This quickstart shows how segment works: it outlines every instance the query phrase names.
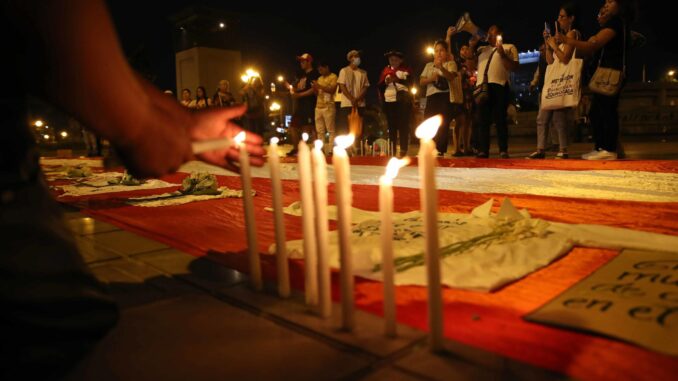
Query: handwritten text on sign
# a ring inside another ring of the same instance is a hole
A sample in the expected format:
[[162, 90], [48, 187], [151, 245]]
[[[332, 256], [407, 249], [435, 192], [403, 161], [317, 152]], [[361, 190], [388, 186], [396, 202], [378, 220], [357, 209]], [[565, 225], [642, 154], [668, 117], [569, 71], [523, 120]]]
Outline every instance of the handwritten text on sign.
[[541, 308], [526, 317], [528, 320], [591, 331], [624, 340], [666, 354], [678, 356], [678, 253], [643, 252], [626, 250], [615, 259]]

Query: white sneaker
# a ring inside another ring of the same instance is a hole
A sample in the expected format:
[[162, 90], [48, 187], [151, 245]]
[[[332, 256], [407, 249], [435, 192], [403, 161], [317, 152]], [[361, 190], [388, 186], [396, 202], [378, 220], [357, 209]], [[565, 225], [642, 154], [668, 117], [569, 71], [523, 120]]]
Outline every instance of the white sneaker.
[[616, 160], [618, 155], [614, 152], [610, 152], [605, 150], [601, 150], [596, 153], [596, 154], [589, 156], [586, 157], [587, 160]]
[[582, 159], [589, 160], [587, 159], [591, 156], [597, 155], [599, 151], [598, 149], [594, 149], [594, 150], [582, 155]]

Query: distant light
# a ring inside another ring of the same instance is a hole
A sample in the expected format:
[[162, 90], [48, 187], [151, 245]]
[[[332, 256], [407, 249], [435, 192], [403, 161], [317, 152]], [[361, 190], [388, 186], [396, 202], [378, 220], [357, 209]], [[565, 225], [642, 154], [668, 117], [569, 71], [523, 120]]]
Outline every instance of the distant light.
[[418, 90], [416, 87], [412, 87], [411, 90], [410, 90], [413, 95], [416, 95], [418, 91]]
[[219, 28], [223, 29], [224, 28], [226, 27], [226, 24], [222, 22], [219, 23]]
[[44, 124], [42, 120], [38, 120], [36, 121], [35, 121], [34, 125], [37, 127], [42, 127]]
[[49, 140], [50, 138], [50, 136], [48, 134], [44, 134], [43, 136], [44, 140]]
[[246, 74], [241, 76], [241, 80], [245, 83], [249, 82], [250, 77]]
[[672, 76], [671, 77], [675, 75], [675, 70], [671, 70], [668, 72], [668, 76]]
[[281, 75], [280, 74], [277, 78], [278, 83], [279, 82], [283, 82], [284, 81], [284, 77]]
[[280, 133], [285, 133], [285, 129], [283, 128], [277, 128], [276, 131]]
[[279, 103], [275, 102], [273, 102], [270, 106], [270, 111], [279, 111], [281, 109], [281, 105]]
[[271, 126], [275, 126], [275, 122], [271, 122]]
[[68, 133], [65, 131], [61, 131], [60, 133], [61, 137], [65, 138], [68, 137]]
[[426, 49], [426, 53], [430, 55], [434, 55], [435, 51], [434, 47], [432, 46], [428, 46]]
[[266, 99], [268, 100], [270, 97], [269, 95], [266, 95], [265, 98]]
[[49, 126], [47, 125], [44, 126], [45, 129], [49, 129]]

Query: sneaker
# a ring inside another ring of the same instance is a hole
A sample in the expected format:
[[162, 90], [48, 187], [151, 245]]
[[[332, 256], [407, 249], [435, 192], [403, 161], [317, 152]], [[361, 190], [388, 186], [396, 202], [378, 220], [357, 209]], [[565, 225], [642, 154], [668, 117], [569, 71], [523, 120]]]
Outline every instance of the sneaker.
[[569, 154], [566, 152], [558, 152], [556, 156], [555, 155], [555, 159], [567, 159], [569, 158]]
[[594, 150], [582, 155], [582, 159], [588, 160], [588, 156], [589, 157], [596, 155], [597, 155], [600, 150], [598, 149], [594, 149]]
[[597, 154], [591, 155], [586, 157], [586, 160], [616, 160], [618, 155], [614, 152], [610, 152], [605, 150], [601, 150], [596, 153]]
[[502, 159], [509, 159], [509, 154], [506, 152], [500, 152], [499, 157]]
[[541, 151], [536, 151], [525, 158], [527, 159], [545, 159], [545, 152]]

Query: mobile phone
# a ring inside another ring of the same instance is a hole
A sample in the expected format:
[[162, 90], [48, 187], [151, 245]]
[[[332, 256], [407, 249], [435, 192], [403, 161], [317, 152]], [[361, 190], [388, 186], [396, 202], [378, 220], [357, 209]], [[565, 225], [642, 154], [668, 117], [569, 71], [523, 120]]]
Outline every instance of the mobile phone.
[[545, 29], [549, 34], [551, 34], [551, 29], [548, 22], [546, 22], [544, 23]]

